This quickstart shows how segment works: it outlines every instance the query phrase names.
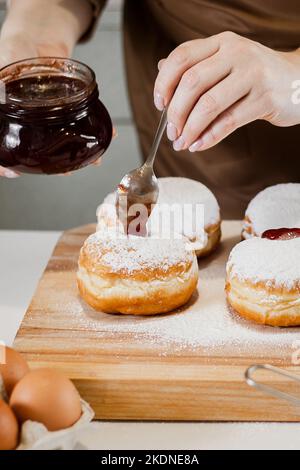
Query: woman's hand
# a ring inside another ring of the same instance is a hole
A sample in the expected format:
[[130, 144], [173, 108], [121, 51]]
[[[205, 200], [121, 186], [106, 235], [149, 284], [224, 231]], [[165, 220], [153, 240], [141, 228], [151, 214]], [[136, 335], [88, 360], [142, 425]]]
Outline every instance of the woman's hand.
[[[62, 46], [51, 44], [41, 44], [37, 41], [33, 41], [25, 32], [21, 35], [5, 37], [0, 40], [0, 68], [18, 60], [21, 60], [25, 58], [43, 56], [62, 56], [66, 54], [66, 52]], [[8, 178], [17, 178], [21, 173], [0, 166], [0, 177], [2, 176]]]
[[178, 47], [165, 59], [159, 62], [159, 71], [154, 90], [154, 101], [157, 108], [161, 110], [168, 105], [168, 122], [167, 133], [176, 151], [188, 149], [192, 152], [207, 149], [215, 145], [238, 128], [257, 119], [266, 120], [277, 126], [292, 126], [300, 123], [300, 105], [292, 98], [296, 85], [300, 86], [300, 51], [288, 52], [278, 52], [231, 32], [225, 32], [206, 39], [195, 40], [184, 43]]

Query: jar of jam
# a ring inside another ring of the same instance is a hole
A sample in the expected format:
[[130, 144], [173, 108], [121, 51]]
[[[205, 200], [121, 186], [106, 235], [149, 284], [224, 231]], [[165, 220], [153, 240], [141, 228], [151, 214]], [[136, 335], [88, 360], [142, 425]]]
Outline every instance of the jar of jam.
[[99, 99], [99, 93], [94, 72], [86, 65], [77, 61], [61, 58], [52, 58], [46, 57], [25, 60], [14, 63], [0, 70], [0, 165], [23, 173], [48, 174], [64, 173], [82, 168], [97, 160], [107, 150], [112, 138], [112, 123], [109, 115], [104, 105]]

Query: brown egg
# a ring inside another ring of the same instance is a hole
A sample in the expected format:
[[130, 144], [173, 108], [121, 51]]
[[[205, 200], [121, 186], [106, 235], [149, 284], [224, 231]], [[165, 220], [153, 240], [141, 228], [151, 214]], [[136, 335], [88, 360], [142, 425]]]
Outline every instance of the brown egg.
[[12, 450], [16, 448], [18, 444], [18, 438], [19, 432], [18, 423], [16, 417], [11, 409], [4, 401], [0, 399], [0, 450]]
[[19, 421], [22, 423], [27, 420], [37, 421], [44, 424], [50, 432], [66, 428], [77, 422], [81, 415], [81, 408], [80, 397], [75, 387], [71, 381], [59, 372], [49, 369], [38, 369], [28, 372], [15, 387], [10, 398], [10, 404]]
[[4, 383], [4, 387], [9, 398], [13, 389], [17, 382], [19, 382], [29, 370], [28, 364], [20, 353], [9, 347], [5, 347], [5, 352], [4, 356], [5, 364], [0, 364], [0, 373], [2, 376]]

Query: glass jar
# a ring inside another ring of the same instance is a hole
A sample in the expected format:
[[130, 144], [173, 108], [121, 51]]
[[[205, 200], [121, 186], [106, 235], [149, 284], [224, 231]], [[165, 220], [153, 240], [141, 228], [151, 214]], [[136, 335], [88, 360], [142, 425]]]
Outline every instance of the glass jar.
[[43, 57], [25, 60], [14, 63], [0, 70], [0, 165], [24, 173], [47, 174], [64, 173], [82, 168], [97, 160], [107, 150], [112, 138], [112, 123], [109, 115], [104, 105], [99, 99], [99, 93], [94, 72], [86, 65], [77, 61], [68, 59]]

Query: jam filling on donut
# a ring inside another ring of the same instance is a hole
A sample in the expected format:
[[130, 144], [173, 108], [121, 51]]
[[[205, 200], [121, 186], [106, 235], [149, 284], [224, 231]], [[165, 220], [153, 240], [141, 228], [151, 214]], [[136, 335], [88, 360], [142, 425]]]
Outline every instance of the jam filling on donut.
[[287, 240], [294, 239], [300, 237], [300, 228], [280, 228], [278, 229], [273, 229], [267, 230], [262, 234], [262, 238], [267, 238], [271, 240]]

